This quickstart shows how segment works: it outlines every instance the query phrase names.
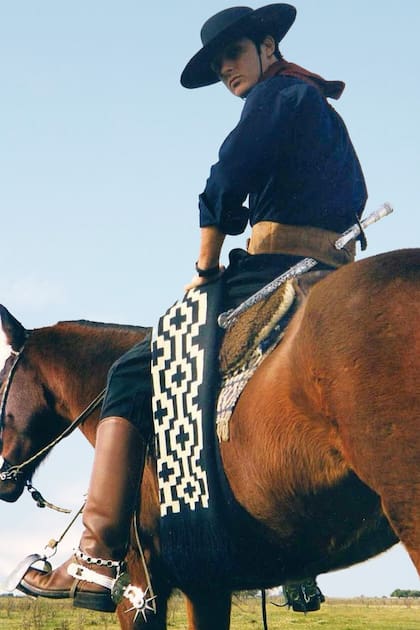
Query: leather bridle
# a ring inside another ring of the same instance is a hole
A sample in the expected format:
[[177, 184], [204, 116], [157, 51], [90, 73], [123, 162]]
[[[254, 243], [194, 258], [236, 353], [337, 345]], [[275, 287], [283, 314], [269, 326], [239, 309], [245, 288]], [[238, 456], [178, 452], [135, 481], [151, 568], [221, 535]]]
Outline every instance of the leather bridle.
[[[19, 475], [23, 474], [22, 470], [50, 450], [62, 440], [69, 435], [86, 420], [101, 403], [104, 397], [105, 389], [100, 392], [75, 420], [54, 439], [32, 456], [20, 464], [16, 465], [10, 465], [3, 457], [3, 464], [0, 474], [0, 481], [12, 481], [17, 483]], [[24, 344], [19, 351], [11, 350], [14, 360], [10, 369], [3, 388], [0, 404], [0, 444], [2, 441], [5, 424], [6, 409], [8, 397], [15, 374], [24, 349]], [[40, 507], [46, 506], [57, 508], [44, 500], [38, 491], [27, 481], [26, 486], [34, 499]]]

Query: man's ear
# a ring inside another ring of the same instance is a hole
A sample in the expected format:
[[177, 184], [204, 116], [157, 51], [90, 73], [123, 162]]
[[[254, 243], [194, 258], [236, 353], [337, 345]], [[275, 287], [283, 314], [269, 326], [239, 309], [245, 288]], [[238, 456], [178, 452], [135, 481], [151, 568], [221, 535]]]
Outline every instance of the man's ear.
[[277, 47], [274, 39], [271, 35], [267, 35], [264, 39], [261, 44], [265, 49], [266, 51], [267, 57], [270, 57], [274, 55]]

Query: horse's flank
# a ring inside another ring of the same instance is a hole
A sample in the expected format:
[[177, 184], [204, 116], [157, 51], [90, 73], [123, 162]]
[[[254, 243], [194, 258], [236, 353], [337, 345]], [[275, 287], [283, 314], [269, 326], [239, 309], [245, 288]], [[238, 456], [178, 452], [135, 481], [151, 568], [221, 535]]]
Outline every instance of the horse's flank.
[[[230, 483], [239, 502], [267, 526], [270, 538], [280, 535], [285, 547], [302, 546], [319, 529], [319, 548], [325, 548], [320, 558], [315, 545], [307, 549], [306, 566], [315, 572], [329, 570], [339, 556], [345, 566], [350, 556], [340, 549], [340, 538], [358, 539], [365, 538], [366, 550], [391, 544], [392, 536], [382, 522], [380, 507], [385, 511], [398, 537], [402, 539], [416, 563], [420, 546], [418, 524], [420, 520], [419, 440], [417, 426], [420, 401], [418, 372], [420, 260], [418, 249], [377, 256], [343, 268], [314, 287], [290, 326], [280, 346], [268, 357], [244, 391], [231, 422], [231, 442], [222, 445], [223, 460]], [[341, 533], [330, 529], [325, 510], [339, 513], [347, 502], [348, 509]], [[296, 536], [296, 514], [306, 519], [309, 529]], [[328, 488], [331, 494], [327, 505], [321, 500]], [[383, 535], [372, 536], [377, 524]], [[353, 499], [359, 494], [359, 506]]]

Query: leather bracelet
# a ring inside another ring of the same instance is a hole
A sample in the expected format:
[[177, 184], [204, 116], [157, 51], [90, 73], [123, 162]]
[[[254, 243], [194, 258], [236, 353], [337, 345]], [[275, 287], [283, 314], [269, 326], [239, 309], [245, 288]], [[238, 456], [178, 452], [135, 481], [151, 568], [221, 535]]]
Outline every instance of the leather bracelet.
[[195, 268], [197, 273], [199, 277], [205, 278], [209, 278], [213, 277], [219, 273], [220, 269], [220, 268], [219, 264], [213, 267], [206, 269], [201, 269], [198, 265], [198, 260], [195, 265]]

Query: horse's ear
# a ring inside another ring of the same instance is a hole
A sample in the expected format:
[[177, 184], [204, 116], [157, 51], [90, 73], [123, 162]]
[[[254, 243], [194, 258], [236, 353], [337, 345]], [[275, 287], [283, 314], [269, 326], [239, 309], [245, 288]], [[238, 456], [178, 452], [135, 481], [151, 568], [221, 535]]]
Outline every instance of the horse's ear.
[[0, 311], [1, 327], [5, 335], [7, 342], [15, 351], [19, 351], [24, 344], [27, 334], [26, 330], [18, 320], [14, 318], [8, 310], [4, 306], [0, 304]]

